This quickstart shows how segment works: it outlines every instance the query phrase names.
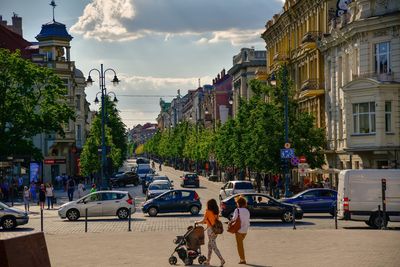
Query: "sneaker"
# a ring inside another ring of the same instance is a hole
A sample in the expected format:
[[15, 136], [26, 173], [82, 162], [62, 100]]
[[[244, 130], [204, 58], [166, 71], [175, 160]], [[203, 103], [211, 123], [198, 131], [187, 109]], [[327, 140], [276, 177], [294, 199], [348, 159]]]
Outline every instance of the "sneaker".
[[246, 261], [244, 260], [242, 260], [238, 263], [241, 264], [246, 264]]
[[220, 267], [223, 267], [225, 263], [225, 260], [221, 260], [221, 262]]

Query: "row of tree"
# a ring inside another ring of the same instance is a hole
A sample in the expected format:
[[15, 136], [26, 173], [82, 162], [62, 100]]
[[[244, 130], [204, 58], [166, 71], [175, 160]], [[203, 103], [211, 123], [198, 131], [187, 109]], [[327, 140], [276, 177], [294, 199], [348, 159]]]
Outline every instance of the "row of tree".
[[285, 126], [284, 117], [284, 104], [285, 94], [288, 93], [289, 141], [297, 156], [305, 156], [308, 162], [312, 168], [321, 167], [324, 162], [323, 149], [326, 145], [324, 131], [314, 126], [314, 119], [309, 113], [299, 113], [297, 103], [290, 85], [283, 86], [283, 68], [277, 74], [278, 85], [273, 87], [257, 80], [252, 80], [249, 84], [255, 95], [247, 101], [240, 100], [238, 113], [234, 119], [230, 119], [216, 130], [206, 129], [201, 125], [195, 125], [188, 122], [181, 123], [177, 127], [159, 132], [145, 144], [144, 152], [166, 159], [189, 159], [195, 161], [207, 161], [214, 158], [221, 167], [232, 167], [242, 170], [249, 169], [257, 173], [266, 172], [278, 173], [282, 171], [283, 166], [279, 151], [284, 147], [285, 139], [284, 130]]

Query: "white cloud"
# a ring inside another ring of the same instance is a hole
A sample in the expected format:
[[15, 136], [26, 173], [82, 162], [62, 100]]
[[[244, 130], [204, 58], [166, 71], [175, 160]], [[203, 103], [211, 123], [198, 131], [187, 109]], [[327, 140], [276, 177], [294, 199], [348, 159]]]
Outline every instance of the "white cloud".
[[86, 38], [96, 39], [100, 41], [126, 41], [139, 39], [152, 35], [162, 36], [166, 42], [176, 36], [197, 38], [199, 44], [210, 44], [222, 42], [229, 42], [233, 45], [249, 44], [260, 41], [260, 34], [265, 23], [271, 16], [281, 8], [282, 0], [223, 0], [217, 1], [211, 0], [111, 0], [92, 0], [85, 8], [78, 21], [71, 28], [71, 32], [82, 35]]

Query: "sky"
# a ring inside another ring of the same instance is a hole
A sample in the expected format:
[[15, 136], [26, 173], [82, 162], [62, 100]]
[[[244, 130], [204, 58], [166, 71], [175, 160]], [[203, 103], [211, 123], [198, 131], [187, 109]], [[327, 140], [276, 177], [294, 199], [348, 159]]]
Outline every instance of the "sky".
[[[184, 96], [188, 90], [197, 88], [199, 78], [201, 85], [212, 84], [212, 79], [225, 68], [227, 72], [232, 66], [232, 58], [244, 47], [253, 47], [258, 50], [265, 50], [265, 43], [260, 36], [264, 30], [266, 22], [276, 13], [281, 11], [284, 0], [56, 0], [55, 20], [66, 25], [70, 34], [74, 37], [71, 42], [71, 58], [86, 77], [92, 68], [99, 68], [102, 62], [105, 68], [113, 68], [121, 82], [117, 88], [107, 81], [107, 90], [115, 93], [119, 101], [117, 105], [122, 119], [128, 128], [148, 122], [156, 123], [156, 118], [160, 111], [159, 102], [160, 96], [167, 101], [171, 101], [179, 89]], [[35, 36], [41, 31], [41, 25], [52, 20], [51, 0], [0, 0], [0, 14], [10, 25], [13, 12], [22, 17], [23, 29], [23, 37], [29, 41], [36, 41]], [[92, 110], [98, 109], [93, 102], [95, 95], [100, 91], [98, 82], [85, 90]], [[107, 80], [111, 81], [113, 77], [111, 71], [107, 75]], [[95, 73], [92, 77], [95, 82], [99, 80]]]

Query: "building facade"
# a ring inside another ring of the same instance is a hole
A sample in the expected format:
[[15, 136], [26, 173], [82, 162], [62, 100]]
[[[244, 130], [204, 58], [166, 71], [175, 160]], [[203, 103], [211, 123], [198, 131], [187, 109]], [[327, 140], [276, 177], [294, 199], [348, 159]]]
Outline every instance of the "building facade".
[[377, 1], [354, 0], [346, 8], [347, 12], [338, 17], [332, 18], [329, 22], [329, 33], [321, 40], [320, 47], [325, 56], [326, 117], [328, 148], [327, 159], [329, 165], [335, 168], [400, 168], [400, 162], [400, 2], [395, 0]]
[[233, 102], [232, 87], [232, 77], [226, 73], [225, 68], [217, 76], [213, 81], [213, 87], [214, 87], [212, 95], [212, 110], [214, 126], [221, 125], [225, 123], [232, 115], [232, 106]]
[[234, 118], [238, 112], [239, 102], [240, 98], [245, 100], [251, 98], [253, 95], [249, 85], [250, 80], [256, 78], [256, 73], [257, 69], [265, 67], [266, 63], [266, 51], [257, 51], [253, 48], [242, 48], [239, 54], [235, 55], [233, 58], [233, 65], [228, 73], [232, 79], [233, 97], [233, 102], [232, 113]]

